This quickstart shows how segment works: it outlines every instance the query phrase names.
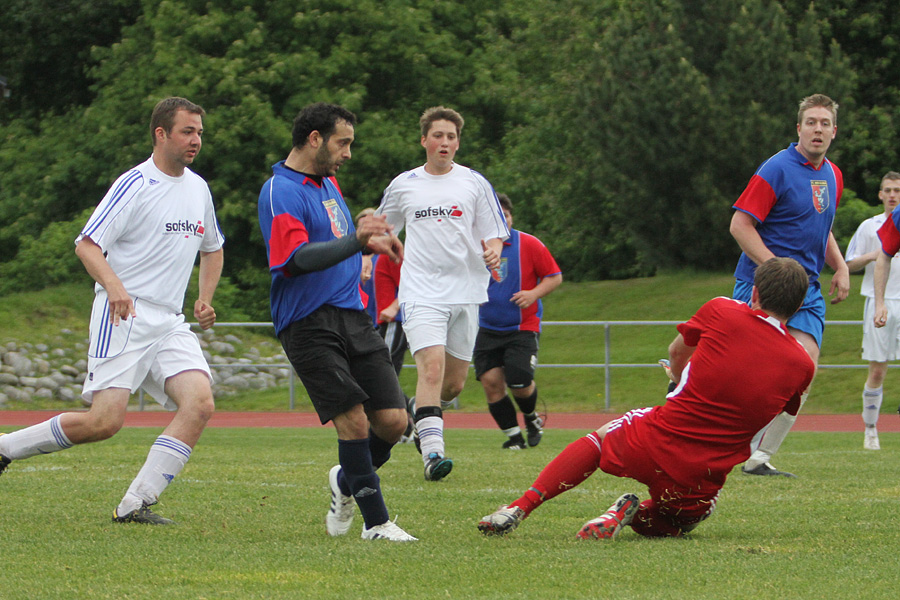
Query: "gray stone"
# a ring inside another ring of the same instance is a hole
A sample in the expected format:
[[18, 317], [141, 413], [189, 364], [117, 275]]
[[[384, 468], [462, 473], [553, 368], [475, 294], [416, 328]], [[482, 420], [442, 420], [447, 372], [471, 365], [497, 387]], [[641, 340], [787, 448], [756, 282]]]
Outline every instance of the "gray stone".
[[211, 352], [219, 355], [224, 354], [233, 354], [235, 350], [234, 346], [226, 342], [215, 341], [210, 343], [209, 348]]
[[7, 395], [3, 393], [0, 393], [0, 406], [3, 406], [7, 404], [9, 399]]
[[37, 379], [35, 383], [35, 387], [42, 389], [47, 389], [51, 391], [51, 392], [56, 390], [60, 387], [60, 383], [51, 377], [42, 377]]
[[0, 372], [0, 385], [18, 385], [18, 377], [13, 373], [4, 372]]
[[55, 348], [51, 353], [52, 356], [59, 357], [65, 357], [67, 353], [64, 349], [60, 348]]
[[33, 367], [32, 361], [23, 354], [19, 352], [8, 352], [3, 356], [4, 363], [13, 367], [15, 373], [19, 376], [26, 376], [31, 374]]
[[72, 376], [68, 376], [64, 374], [59, 371], [54, 371], [48, 376], [54, 380], [61, 385], [69, 383], [72, 379]]
[[83, 358], [75, 362], [72, 366], [80, 372], [86, 371], [87, 367], [87, 360]]
[[243, 341], [238, 337], [232, 334], [228, 334], [223, 337], [223, 341], [233, 344], [243, 344]]
[[51, 364], [46, 360], [42, 358], [37, 358], [33, 361], [34, 363], [34, 368], [35, 374], [45, 375], [49, 373], [51, 369]]
[[8, 400], [22, 402], [31, 402], [31, 396], [23, 390], [17, 387], [9, 386], [4, 386], [0, 391], [7, 396]]
[[43, 343], [39, 343], [35, 345], [35, 349], [39, 352], [45, 352], [49, 351], [49, 346]]
[[81, 371], [73, 365], [62, 365], [59, 370], [62, 374], [70, 377], [74, 377], [78, 376]]
[[34, 397], [42, 399], [51, 399], [54, 395], [54, 391], [47, 388], [40, 388], [34, 392]]
[[71, 402], [76, 400], [76, 394], [71, 387], [62, 387], [57, 390], [57, 397], [61, 400], [67, 402]]
[[19, 386], [34, 387], [37, 385], [37, 378], [29, 376], [19, 376]]
[[223, 382], [224, 385], [232, 387], [241, 390], [248, 389], [250, 384], [246, 378], [236, 375], [231, 377], [230, 377]]

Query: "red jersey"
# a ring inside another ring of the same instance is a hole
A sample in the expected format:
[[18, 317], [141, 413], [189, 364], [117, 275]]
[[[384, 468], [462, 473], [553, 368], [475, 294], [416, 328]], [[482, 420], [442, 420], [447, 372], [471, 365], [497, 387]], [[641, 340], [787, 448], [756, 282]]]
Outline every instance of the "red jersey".
[[687, 345], [696, 347], [679, 385], [668, 397], [665, 405], [631, 413], [632, 417], [609, 429], [610, 434], [619, 426], [632, 444], [642, 448], [677, 483], [691, 487], [702, 481], [722, 484], [732, 468], [750, 457], [750, 440], [782, 410], [795, 415], [799, 409], [800, 395], [810, 384], [816, 367], [803, 347], [778, 320], [737, 301], [722, 297], [709, 301], [688, 321], [677, 327]]
[[[380, 318], [381, 312], [391, 304], [397, 298], [402, 264], [393, 263], [390, 259], [386, 258], [377, 261], [373, 275], [376, 310], [376, 319], [380, 325], [383, 321]], [[402, 315], [399, 311], [394, 321], [398, 322], [402, 322]]]

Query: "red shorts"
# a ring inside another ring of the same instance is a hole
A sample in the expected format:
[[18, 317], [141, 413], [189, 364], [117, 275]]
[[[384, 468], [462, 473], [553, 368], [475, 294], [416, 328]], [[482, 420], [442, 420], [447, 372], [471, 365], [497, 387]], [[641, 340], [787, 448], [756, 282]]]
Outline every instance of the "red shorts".
[[600, 469], [604, 472], [615, 476], [632, 478], [648, 486], [652, 502], [659, 514], [666, 517], [677, 527], [683, 531], [689, 531], [714, 511], [721, 485], [698, 477], [693, 486], [687, 486], [677, 483], [661, 469], [631, 432], [631, 421], [642, 416], [645, 411], [637, 410], [628, 413], [620, 419], [620, 426], [611, 428], [603, 439], [600, 461]]

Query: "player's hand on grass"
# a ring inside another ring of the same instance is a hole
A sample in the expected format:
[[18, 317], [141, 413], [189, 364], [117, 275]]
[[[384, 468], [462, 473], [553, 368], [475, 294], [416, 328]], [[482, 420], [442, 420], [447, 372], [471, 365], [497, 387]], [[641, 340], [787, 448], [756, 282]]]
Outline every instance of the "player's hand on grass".
[[210, 328], [215, 324], [216, 318], [216, 314], [214, 308], [209, 304], [202, 300], [198, 299], [195, 303], [194, 308], [194, 316], [202, 329], [206, 330]]

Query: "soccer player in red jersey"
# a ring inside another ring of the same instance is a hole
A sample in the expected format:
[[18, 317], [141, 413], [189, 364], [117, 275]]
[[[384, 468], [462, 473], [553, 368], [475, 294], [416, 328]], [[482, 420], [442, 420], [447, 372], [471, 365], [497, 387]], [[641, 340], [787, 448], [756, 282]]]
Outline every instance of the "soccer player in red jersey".
[[771, 258], [756, 269], [751, 305], [720, 296], [704, 304], [690, 320], [678, 326], [678, 334], [668, 348], [673, 375], [680, 383], [661, 406], [633, 410], [570, 444], [549, 464], [521, 497], [482, 519], [477, 527], [485, 534], [505, 534], [512, 530], [542, 503], [584, 482], [596, 469], [621, 477], [630, 477], [648, 486], [650, 498], [641, 503], [635, 494], [624, 494], [605, 514], [586, 523], [577, 534], [579, 538], [613, 538], [628, 524], [639, 534], [650, 537], [679, 536], [691, 530], [713, 513], [720, 490], [732, 469], [750, 456], [752, 436], [782, 410], [795, 415], [800, 405], [800, 396], [814, 376], [815, 364], [784, 324], [802, 304], [809, 282], [804, 268], [792, 258]]

